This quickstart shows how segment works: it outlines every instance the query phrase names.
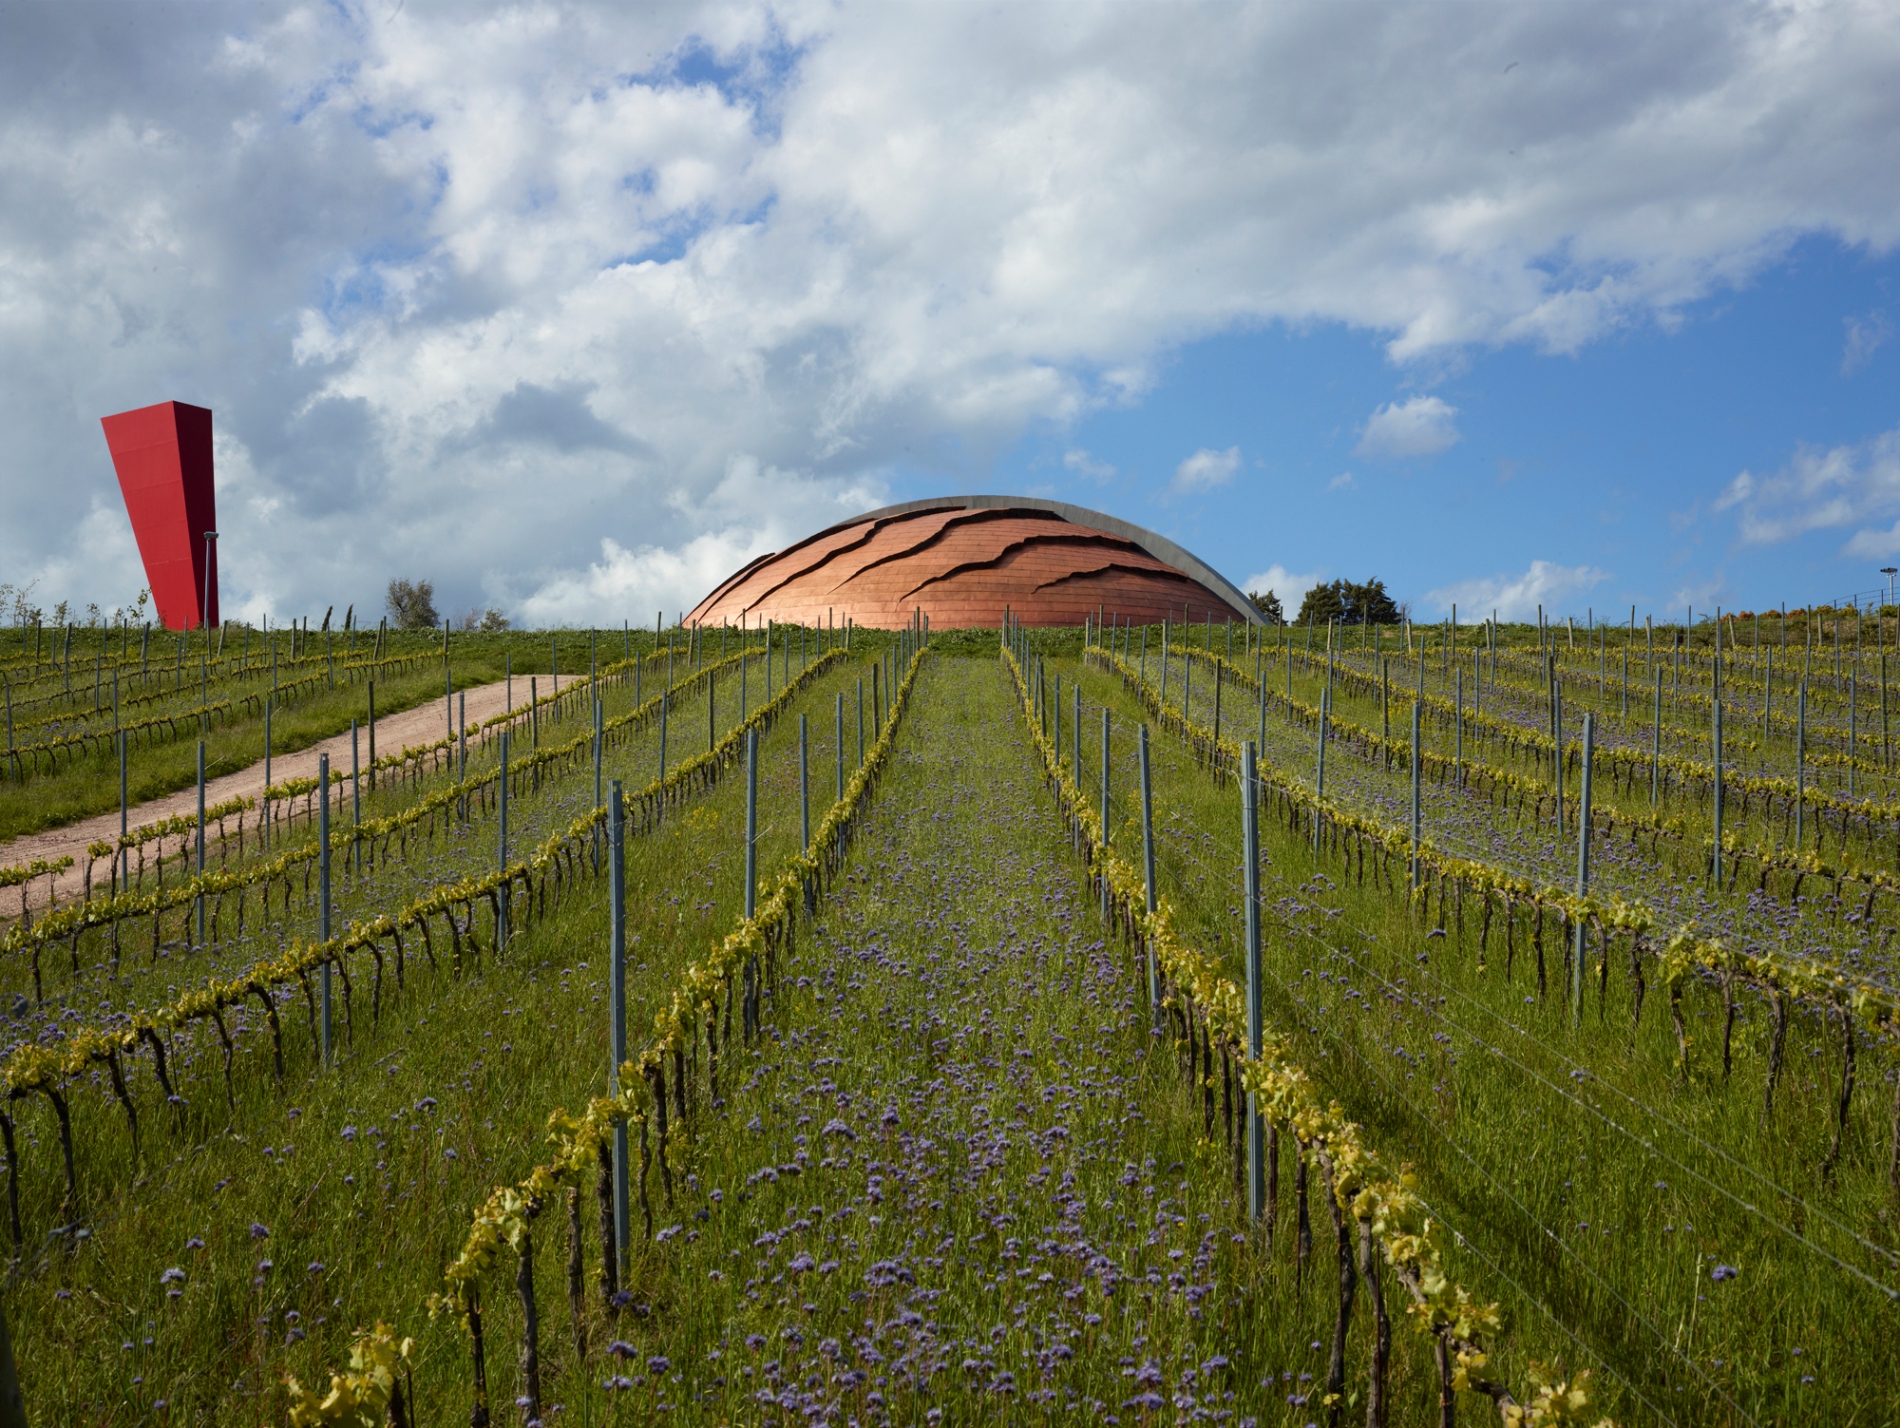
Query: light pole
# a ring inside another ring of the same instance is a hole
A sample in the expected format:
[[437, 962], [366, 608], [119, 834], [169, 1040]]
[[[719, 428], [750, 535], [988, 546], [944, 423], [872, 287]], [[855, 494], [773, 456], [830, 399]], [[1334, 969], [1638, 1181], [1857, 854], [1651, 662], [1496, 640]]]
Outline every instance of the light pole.
[[1889, 599], [1888, 604], [1894, 604], [1895, 576], [1900, 574], [1900, 567], [1883, 567], [1879, 572], [1889, 578]]
[[201, 611], [201, 628], [208, 629], [209, 591], [212, 565], [218, 533], [214, 530], [207, 530], [204, 534], [206, 549], [205, 571], [203, 586], [203, 603]]

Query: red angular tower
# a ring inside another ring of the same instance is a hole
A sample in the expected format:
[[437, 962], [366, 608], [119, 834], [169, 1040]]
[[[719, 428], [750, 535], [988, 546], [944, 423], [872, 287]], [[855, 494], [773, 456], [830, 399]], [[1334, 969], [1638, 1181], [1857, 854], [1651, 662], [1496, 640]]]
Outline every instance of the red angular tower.
[[211, 410], [170, 401], [101, 418], [103, 427], [161, 623], [168, 628], [186, 629], [219, 623], [214, 541], [205, 540], [206, 532], [216, 531]]

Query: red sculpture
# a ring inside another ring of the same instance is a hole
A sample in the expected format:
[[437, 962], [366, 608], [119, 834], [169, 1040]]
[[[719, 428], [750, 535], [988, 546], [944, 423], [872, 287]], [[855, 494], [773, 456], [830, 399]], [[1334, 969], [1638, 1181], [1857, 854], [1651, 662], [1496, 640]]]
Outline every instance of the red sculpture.
[[161, 623], [169, 628], [184, 629], [219, 623], [214, 541], [205, 537], [216, 530], [211, 410], [171, 401], [102, 418], [103, 427]]

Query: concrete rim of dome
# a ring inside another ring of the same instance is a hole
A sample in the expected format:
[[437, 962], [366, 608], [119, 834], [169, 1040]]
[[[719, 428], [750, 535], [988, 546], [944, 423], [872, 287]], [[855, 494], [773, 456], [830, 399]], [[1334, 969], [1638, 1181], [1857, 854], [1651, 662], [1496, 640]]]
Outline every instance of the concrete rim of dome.
[[933, 510], [956, 509], [1034, 509], [1050, 512], [1074, 524], [1092, 527], [1132, 542], [1157, 559], [1193, 578], [1229, 605], [1237, 616], [1253, 624], [1265, 624], [1264, 617], [1230, 581], [1183, 547], [1147, 529], [1108, 514], [1069, 503], [1027, 496], [972, 495], [920, 499], [886, 506], [831, 524], [799, 543], [803, 544], [839, 530], [890, 517]]

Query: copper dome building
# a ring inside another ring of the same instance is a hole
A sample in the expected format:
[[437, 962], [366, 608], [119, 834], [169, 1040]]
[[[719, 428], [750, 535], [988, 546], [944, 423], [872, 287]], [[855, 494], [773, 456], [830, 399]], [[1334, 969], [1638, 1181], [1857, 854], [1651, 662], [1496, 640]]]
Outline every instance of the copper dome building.
[[938, 629], [999, 627], [1006, 609], [1028, 626], [1072, 626], [1097, 613], [1139, 623], [1238, 619], [1259, 622], [1260, 616], [1243, 594], [1211, 568], [1169, 540], [1117, 518], [1064, 503], [1025, 497], [973, 496], [914, 501], [875, 510], [823, 530], [784, 550], [760, 557], [725, 580], [685, 617], [688, 625], [770, 621], [816, 625], [848, 619], [867, 628], [899, 629], [919, 608]]

